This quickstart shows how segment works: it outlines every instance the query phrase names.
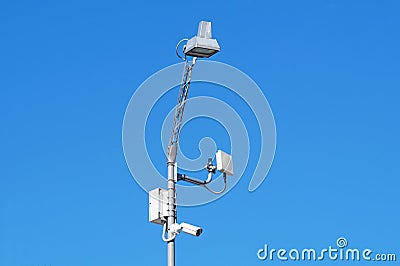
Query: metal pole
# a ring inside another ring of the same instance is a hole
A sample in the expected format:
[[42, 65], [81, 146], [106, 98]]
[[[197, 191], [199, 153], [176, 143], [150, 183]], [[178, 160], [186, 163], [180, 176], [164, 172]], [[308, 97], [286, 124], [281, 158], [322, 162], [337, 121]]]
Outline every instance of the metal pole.
[[[168, 231], [168, 238], [172, 238], [174, 236], [173, 235], [170, 229], [171, 229], [171, 225], [175, 223], [176, 221], [176, 202], [175, 181], [176, 183], [175, 176], [175, 163], [170, 161], [169, 161], [167, 165], [168, 165], [168, 215], [167, 219]], [[175, 243], [174, 239], [168, 242], [168, 266], [175, 266]]]
[[180, 135], [180, 131], [182, 126], [183, 116], [187, 97], [189, 91], [192, 73], [193, 68], [196, 61], [196, 57], [193, 57], [191, 64], [185, 57], [185, 62], [182, 80], [178, 97], [178, 102], [176, 106], [175, 115], [172, 129], [172, 133], [170, 139], [168, 147], [167, 157], [168, 173], [168, 215], [167, 219], [168, 233], [168, 239], [173, 239], [168, 242], [168, 266], [175, 266], [175, 248], [174, 235], [171, 229], [171, 225], [176, 222], [176, 195], [175, 186], [177, 181], [176, 178], [175, 168], [176, 164], [176, 156], [178, 148], [178, 144]]

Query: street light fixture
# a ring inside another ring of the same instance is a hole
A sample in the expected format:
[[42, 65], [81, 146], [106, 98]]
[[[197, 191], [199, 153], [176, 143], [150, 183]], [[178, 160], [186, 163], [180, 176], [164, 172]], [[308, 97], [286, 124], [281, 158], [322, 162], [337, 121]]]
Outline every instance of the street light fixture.
[[184, 49], [184, 54], [188, 56], [198, 57], [203, 58], [207, 58], [211, 56], [220, 51], [220, 48], [216, 39], [212, 39], [211, 22], [201, 21], [199, 25], [198, 32], [197, 36], [195, 36], [188, 40]]
[[[184, 112], [190, 86], [193, 68], [196, 62], [197, 57], [207, 58], [220, 51], [220, 47], [215, 39], [212, 39], [211, 28], [211, 22], [201, 21], [199, 25], [198, 34], [189, 40], [185, 38], [179, 42], [176, 48], [176, 52], [178, 56], [185, 61], [181, 84], [173, 122], [171, 135], [169, 141], [167, 153], [168, 181], [168, 189], [157, 188], [149, 192], [149, 221], [158, 224], [163, 225], [162, 240], [168, 243], [168, 266], [175, 266], [175, 238], [181, 231], [198, 237], [202, 233], [203, 228], [185, 223], [178, 224], [176, 220], [176, 182], [183, 181], [206, 188], [209, 191], [215, 194], [222, 194], [225, 190], [227, 186], [226, 179], [227, 175], [233, 175], [233, 169], [232, 156], [220, 150], [216, 154], [217, 167], [213, 165], [211, 157], [205, 167], [208, 173], [207, 180], [201, 180], [181, 174], [177, 172], [177, 166], [176, 157], [178, 149], [178, 144], [183, 121]], [[216, 170], [220, 171], [223, 175], [224, 185], [223, 189], [219, 191], [214, 191], [206, 185], [211, 182]], [[186, 43], [183, 48], [184, 57], [178, 53], [179, 45], [186, 40]], [[188, 56], [192, 57], [192, 61], [188, 59]], [[168, 236], [165, 236], [168, 230]]]

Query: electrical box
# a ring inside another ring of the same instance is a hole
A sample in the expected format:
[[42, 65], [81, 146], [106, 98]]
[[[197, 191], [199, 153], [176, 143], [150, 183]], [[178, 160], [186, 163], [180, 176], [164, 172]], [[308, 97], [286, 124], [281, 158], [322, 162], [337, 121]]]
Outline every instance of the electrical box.
[[168, 195], [167, 190], [161, 188], [157, 188], [152, 190], [149, 192], [149, 221], [158, 224], [163, 224], [165, 220], [164, 217], [168, 216], [168, 208], [167, 199]]

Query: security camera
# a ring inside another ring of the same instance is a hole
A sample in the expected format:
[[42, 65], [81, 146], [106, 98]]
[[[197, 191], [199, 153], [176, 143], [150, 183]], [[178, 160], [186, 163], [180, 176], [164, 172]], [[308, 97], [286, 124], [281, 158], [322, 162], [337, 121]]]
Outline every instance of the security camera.
[[183, 232], [190, 234], [194, 236], [198, 236], [202, 233], [203, 229], [199, 227], [185, 223], [181, 223], [180, 225]]
[[179, 224], [175, 223], [171, 225], [170, 230], [176, 234], [179, 234], [181, 230], [182, 231], [188, 234], [195, 236], [199, 236], [202, 232], [202, 228], [192, 225], [185, 223], [181, 223]]

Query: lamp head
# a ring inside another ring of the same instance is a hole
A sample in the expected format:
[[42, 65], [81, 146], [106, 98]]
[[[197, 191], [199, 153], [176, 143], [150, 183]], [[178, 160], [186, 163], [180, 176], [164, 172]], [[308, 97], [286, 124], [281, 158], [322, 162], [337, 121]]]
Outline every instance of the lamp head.
[[211, 56], [220, 51], [220, 48], [216, 39], [212, 39], [211, 22], [201, 21], [199, 24], [198, 32], [197, 36], [192, 37], [186, 44], [184, 50], [184, 54], [188, 56], [198, 57], [203, 58], [207, 58]]

